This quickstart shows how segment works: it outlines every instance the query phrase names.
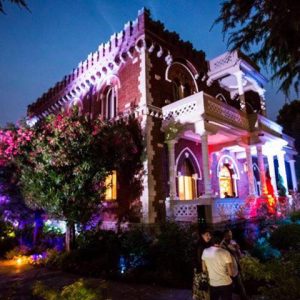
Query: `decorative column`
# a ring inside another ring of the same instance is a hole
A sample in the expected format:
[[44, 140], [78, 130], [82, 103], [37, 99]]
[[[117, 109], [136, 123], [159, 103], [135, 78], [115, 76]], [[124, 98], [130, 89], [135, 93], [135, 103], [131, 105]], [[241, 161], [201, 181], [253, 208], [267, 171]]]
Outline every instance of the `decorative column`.
[[273, 154], [269, 154], [271, 153], [267, 154], [268, 163], [270, 178], [271, 176], [271, 181], [273, 188], [275, 196], [277, 195], [277, 188], [276, 177], [274, 163]]
[[207, 197], [211, 197], [212, 193], [211, 183], [210, 174], [209, 160], [208, 141], [208, 135], [207, 133], [203, 133], [202, 135], [201, 133], [201, 142], [202, 156], [203, 170], [204, 186], [205, 196]]
[[169, 171], [169, 185], [170, 193], [169, 191], [170, 200], [176, 200], [176, 179], [175, 160], [175, 144], [178, 142], [175, 140], [169, 140], [166, 142], [168, 147], [168, 151]]
[[240, 101], [241, 110], [245, 112], [246, 110], [246, 105], [244, 92], [243, 87], [243, 73], [242, 71], [238, 71], [234, 73], [235, 78], [236, 76], [238, 90]]
[[281, 176], [283, 180], [283, 184], [286, 189], [286, 192], [288, 192], [287, 175], [286, 176], [285, 159], [285, 151], [282, 150], [277, 153], [277, 154], [279, 169], [279, 173]]
[[293, 190], [293, 191], [297, 191], [298, 187], [297, 185], [297, 181], [295, 169], [295, 160], [289, 160], [290, 167], [292, 180]]
[[247, 164], [248, 168], [246, 169], [248, 169], [247, 173], [248, 177], [249, 195], [250, 196], [254, 196], [256, 193], [254, 177], [253, 166], [252, 158], [251, 153], [251, 148], [250, 146], [246, 146], [245, 148]]
[[266, 177], [265, 170], [264, 159], [262, 149], [262, 145], [257, 145], [256, 147], [257, 151], [257, 155], [258, 165], [260, 173], [261, 192], [261, 195], [267, 195]]
[[261, 114], [264, 116], [266, 116], [266, 110], [265, 95], [265, 90], [263, 89], [259, 89], [258, 91], [260, 99]]

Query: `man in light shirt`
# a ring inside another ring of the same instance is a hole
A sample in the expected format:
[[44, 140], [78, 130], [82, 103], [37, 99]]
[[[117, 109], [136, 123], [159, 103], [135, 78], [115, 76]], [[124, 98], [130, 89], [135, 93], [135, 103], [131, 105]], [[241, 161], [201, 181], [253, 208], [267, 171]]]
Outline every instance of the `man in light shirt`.
[[211, 240], [211, 244], [212, 246], [204, 250], [202, 256], [203, 271], [207, 271], [208, 273], [210, 289], [210, 300], [218, 300], [220, 299], [225, 300], [232, 300], [232, 281], [231, 276], [233, 275], [232, 264], [233, 266], [232, 258], [230, 254], [227, 250], [221, 248], [220, 244], [221, 244], [223, 237], [221, 232], [215, 232]]

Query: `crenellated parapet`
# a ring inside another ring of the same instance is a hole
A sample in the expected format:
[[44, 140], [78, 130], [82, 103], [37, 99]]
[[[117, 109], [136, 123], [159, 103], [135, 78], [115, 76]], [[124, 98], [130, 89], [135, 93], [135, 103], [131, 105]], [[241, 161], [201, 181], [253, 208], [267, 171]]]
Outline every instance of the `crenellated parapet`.
[[167, 66], [171, 64], [174, 58], [172, 52], [177, 52], [173, 49], [180, 49], [181, 55], [189, 57], [197, 57], [198, 61], [205, 63], [205, 56], [204, 52], [195, 50], [190, 42], [186, 42], [182, 41], [177, 33], [168, 31], [160, 21], [155, 21], [151, 19], [149, 10], [145, 9], [141, 9], [138, 13], [137, 17], [134, 21], [130, 21], [126, 23], [121, 31], [113, 34], [107, 42], [100, 44], [97, 50], [89, 54], [87, 58], [79, 63], [77, 67], [73, 69], [71, 73], [65, 76], [62, 80], [58, 82], [46, 92], [34, 103], [28, 106], [28, 114], [29, 118], [41, 119], [52, 113], [57, 112], [73, 101], [79, 99], [83, 99], [91, 90], [95, 91], [110, 77], [117, 74], [121, 67], [128, 62], [137, 58], [143, 48], [151, 55], [155, 55], [162, 60]]

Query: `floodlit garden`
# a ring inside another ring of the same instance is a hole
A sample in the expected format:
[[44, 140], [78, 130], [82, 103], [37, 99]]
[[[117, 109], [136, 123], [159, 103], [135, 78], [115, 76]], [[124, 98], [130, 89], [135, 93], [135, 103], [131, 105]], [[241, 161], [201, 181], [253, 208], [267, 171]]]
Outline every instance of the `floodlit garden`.
[[[44, 268], [76, 274], [75, 280], [56, 290], [35, 278], [31, 283], [30, 290], [35, 299], [105, 299], [107, 295], [107, 281], [120, 281], [128, 283], [154, 284], [176, 288], [191, 288], [193, 274], [196, 258], [197, 225], [177, 224], [169, 221], [149, 227], [137, 223], [140, 217], [140, 205], [135, 201], [142, 191], [143, 141], [140, 127], [134, 118], [112, 123], [106, 123], [79, 115], [76, 110], [72, 112], [51, 116], [32, 127], [22, 124], [17, 127], [9, 127], [1, 130], [1, 160], [0, 253], [2, 264], [9, 264], [18, 268], [31, 265], [35, 268]], [[248, 294], [254, 299], [300, 299], [300, 214], [299, 205], [295, 196], [294, 206], [284, 213], [271, 213], [267, 210], [255, 220], [238, 219], [222, 225], [222, 230], [226, 227], [231, 229], [244, 254], [241, 260], [242, 272]], [[103, 221], [99, 216], [105, 215], [107, 208], [107, 179], [114, 170], [125, 170], [126, 175], [118, 179], [123, 187], [135, 185], [136, 194], [121, 197], [119, 205], [113, 207], [118, 220], [114, 230], [103, 230], [101, 226]]]

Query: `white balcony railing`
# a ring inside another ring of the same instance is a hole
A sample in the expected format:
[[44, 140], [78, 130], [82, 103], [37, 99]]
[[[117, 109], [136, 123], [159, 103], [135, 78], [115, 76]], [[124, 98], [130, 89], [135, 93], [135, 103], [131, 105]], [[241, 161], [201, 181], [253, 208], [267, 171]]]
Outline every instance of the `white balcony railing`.
[[[243, 218], [247, 218], [249, 214], [249, 209], [245, 205], [245, 201], [241, 199], [237, 198], [225, 198], [223, 199], [211, 199], [210, 201], [212, 216], [207, 216], [210, 221], [211, 219], [213, 223], [216, 223], [231, 220], [235, 220]], [[178, 200], [168, 201], [169, 203], [167, 210], [167, 214], [169, 217], [173, 217], [175, 221], [184, 222], [189, 222], [196, 223], [198, 218], [197, 207], [199, 205], [205, 205], [209, 204], [202, 198], [195, 200]]]
[[247, 114], [221, 101], [201, 92], [195, 94], [172, 103], [163, 107], [162, 110], [164, 121], [173, 120], [179, 122], [183, 124], [188, 123], [195, 123], [198, 121], [203, 120], [203, 115], [208, 120], [219, 121], [230, 126], [230, 125], [243, 130], [249, 130], [249, 124]]
[[223, 70], [231, 67], [235, 65], [239, 59], [237, 50], [233, 52], [227, 52], [209, 61], [209, 73], [214, 73], [219, 72]]

